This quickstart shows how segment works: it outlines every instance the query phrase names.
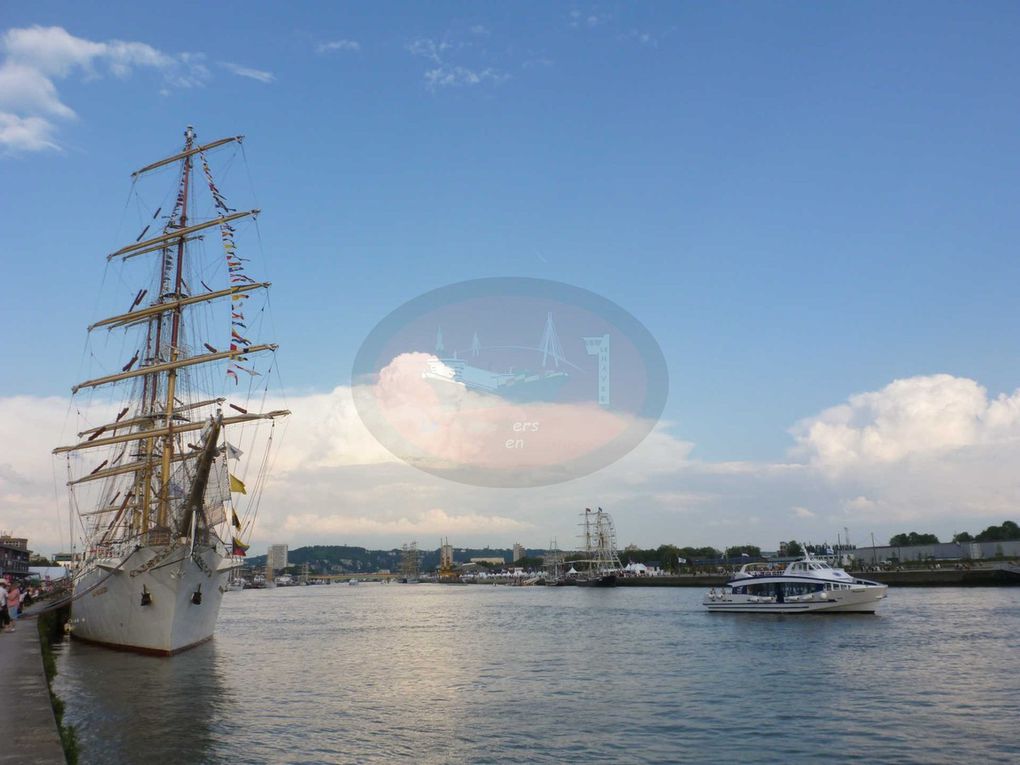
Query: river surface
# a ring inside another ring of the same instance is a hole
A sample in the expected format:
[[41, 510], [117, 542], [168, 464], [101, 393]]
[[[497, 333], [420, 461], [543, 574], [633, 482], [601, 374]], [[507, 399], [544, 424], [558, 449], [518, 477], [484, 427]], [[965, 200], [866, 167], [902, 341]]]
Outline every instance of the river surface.
[[226, 593], [215, 640], [171, 659], [144, 657], [68, 642], [59, 647], [54, 691], [66, 702], [65, 721], [76, 726], [84, 763], [514, 763], [682, 763], [723, 762], [1014, 763], [1020, 761], [1020, 588], [893, 589], [877, 615], [809, 616], [707, 614], [700, 607], [700, 588], [604, 589], [366, 583]]

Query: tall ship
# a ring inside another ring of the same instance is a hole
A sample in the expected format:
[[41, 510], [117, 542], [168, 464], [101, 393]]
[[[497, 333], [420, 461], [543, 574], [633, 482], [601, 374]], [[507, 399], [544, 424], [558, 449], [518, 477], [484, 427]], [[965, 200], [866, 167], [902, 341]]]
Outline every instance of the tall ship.
[[584, 546], [585, 559], [576, 560], [572, 563], [577, 571], [576, 583], [580, 586], [615, 586], [623, 568], [617, 551], [615, 527], [610, 515], [600, 507], [594, 511], [587, 507], [582, 515], [582, 528], [581, 539]]
[[255, 520], [277, 419], [290, 413], [284, 409], [258, 411], [268, 399], [277, 345], [252, 340], [264, 322], [269, 284], [251, 277], [249, 257], [242, 257], [234, 234], [260, 211], [232, 209], [213, 178], [209, 154], [240, 146], [242, 135], [200, 144], [192, 127], [187, 127], [181, 152], [143, 167], [132, 175], [135, 184], [162, 181], [171, 188], [154, 212], [138, 198], [144, 227], [135, 241], [105, 256], [120, 272], [113, 281], [127, 310], [91, 323], [86, 358], [97, 375], [72, 387], [72, 406], [81, 424], [77, 442], [53, 450], [65, 461], [76, 549], [70, 625], [73, 637], [114, 648], [170, 656], [212, 638], [222, 598], [246, 550]]

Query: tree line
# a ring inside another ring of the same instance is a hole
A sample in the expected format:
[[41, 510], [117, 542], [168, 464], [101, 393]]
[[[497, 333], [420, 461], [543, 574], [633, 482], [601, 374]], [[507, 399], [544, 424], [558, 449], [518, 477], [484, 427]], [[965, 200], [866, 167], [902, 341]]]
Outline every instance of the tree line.
[[[981, 542], [994, 542], [1020, 540], [1020, 527], [1016, 522], [1008, 520], [998, 526], [992, 525], [975, 535], [968, 532], [959, 532], [953, 535], [952, 541], [956, 543]], [[913, 532], [897, 534], [890, 538], [889, 546], [909, 546], [941, 543], [939, 539], [935, 534], [928, 533], [921, 534]]]

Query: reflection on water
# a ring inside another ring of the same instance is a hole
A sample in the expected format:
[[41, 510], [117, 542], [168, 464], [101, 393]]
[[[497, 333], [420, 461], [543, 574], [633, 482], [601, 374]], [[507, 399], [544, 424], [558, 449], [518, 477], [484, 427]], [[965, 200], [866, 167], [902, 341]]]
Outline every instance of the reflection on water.
[[58, 650], [58, 674], [54, 689], [67, 705], [65, 722], [75, 725], [86, 750], [82, 762], [138, 762], [141, 754], [163, 762], [198, 763], [212, 761], [215, 739], [212, 730], [223, 731], [232, 716], [231, 694], [225, 693], [217, 663], [217, 646], [210, 642], [171, 660], [112, 651], [76, 642], [65, 642]]
[[56, 690], [67, 702], [66, 720], [78, 727], [86, 763], [158, 761], [162, 763], [478, 763], [774, 761], [965, 762], [1011, 762], [1020, 758], [1014, 728], [1020, 709], [1015, 670], [1020, 631], [1020, 589], [893, 590], [878, 616], [793, 616], [706, 614], [699, 606], [701, 591], [682, 589], [608, 589], [366, 584], [229, 593], [225, 598], [216, 640], [172, 659], [142, 657], [67, 643], [59, 656]]

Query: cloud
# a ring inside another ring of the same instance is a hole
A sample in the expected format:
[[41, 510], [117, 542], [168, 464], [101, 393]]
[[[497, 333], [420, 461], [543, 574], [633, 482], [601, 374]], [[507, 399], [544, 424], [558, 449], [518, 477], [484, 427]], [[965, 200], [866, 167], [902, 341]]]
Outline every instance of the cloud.
[[931, 457], [967, 447], [1020, 440], [1020, 391], [989, 400], [985, 389], [973, 380], [941, 374], [897, 380], [879, 391], [853, 395], [847, 402], [798, 423], [792, 431], [797, 443], [794, 453], [818, 468], [838, 472], [855, 465], [889, 464], [920, 456]]
[[442, 63], [441, 55], [452, 47], [452, 45], [445, 41], [441, 41], [437, 42], [429, 38], [420, 38], [412, 41], [405, 47], [413, 56], [426, 58], [436, 63]]
[[361, 516], [324, 515], [311, 513], [287, 515], [282, 524], [282, 530], [295, 533], [313, 533], [325, 535], [363, 536], [396, 535], [403, 538], [428, 537], [437, 537], [448, 534], [464, 534], [484, 532], [513, 532], [529, 528], [529, 524], [507, 517], [474, 513], [452, 514], [442, 509], [434, 508], [425, 511], [388, 518]]
[[677, 512], [686, 512], [696, 507], [710, 503], [718, 499], [716, 495], [704, 493], [685, 491], [661, 491], [652, 494], [652, 499], [658, 504]]
[[972, 379], [940, 374], [895, 380], [880, 390], [856, 394], [843, 403], [801, 421], [791, 430], [797, 443], [790, 455], [801, 461], [816, 484], [830, 494], [831, 520], [876, 524], [905, 523], [963, 523], [965, 518], [1009, 518], [1020, 504], [1020, 488], [1015, 481], [1016, 465], [1020, 463], [1020, 390], [990, 398], [985, 388]]
[[56, 397], [15, 396], [0, 398], [0, 529], [42, 543], [44, 552], [53, 552], [66, 548], [67, 530], [66, 501], [58, 505], [54, 486], [64, 480], [50, 462], [49, 453], [58, 441], [67, 421], [68, 400]]
[[[557, 536], [562, 548], [575, 547], [577, 514], [586, 506], [600, 505], [613, 513], [621, 546], [632, 540], [646, 547], [669, 543], [720, 546], [745, 542], [774, 550], [781, 539], [829, 542], [846, 525], [859, 545], [873, 532], [879, 542], [903, 530], [931, 531], [945, 537], [962, 528], [973, 531], [1015, 516], [1020, 499], [1015, 466], [1020, 463], [1020, 392], [992, 397], [974, 380], [940, 375], [897, 380], [879, 390], [858, 394], [795, 425], [796, 446], [789, 462], [703, 462], [692, 458], [694, 445], [677, 436], [678, 424], [662, 422], [634, 450], [595, 473], [560, 484], [532, 488], [498, 489], [452, 482], [405, 465], [378, 442], [361, 421], [350, 387], [266, 402], [266, 409], [285, 406], [294, 412], [281, 426], [253, 540], [257, 550], [270, 542], [352, 544], [386, 548], [415, 539], [426, 542], [448, 534], [457, 545], [507, 545], [517, 540], [536, 547]], [[66, 548], [67, 526], [63, 460], [49, 457], [52, 446], [72, 440], [77, 427], [67, 398], [19, 396], [0, 398], [0, 528], [29, 538], [31, 548], [50, 553]], [[413, 396], [424, 392], [393, 379], [386, 390], [398, 425], [412, 424]], [[488, 455], [466, 449], [455, 426], [431, 446], [484, 461]], [[249, 459], [260, 451], [241, 441]]]
[[607, 24], [612, 18], [612, 14], [604, 13], [590, 12], [586, 13], [576, 9], [570, 11], [568, 24], [572, 28], [582, 28], [593, 29]]
[[[122, 80], [130, 77], [136, 69], [149, 69], [160, 75], [160, 92], [167, 94], [170, 89], [201, 87], [211, 75], [201, 53], [168, 54], [142, 42], [115, 40], [100, 42], [74, 36], [61, 27], [33, 27], [8, 29], [0, 39], [0, 151], [29, 152], [61, 149], [56, 136], [59, 122], [76, 119], [77, 114], [60, 96], [55, 83], [76, 75], [87, 81], [110, 76]], [[246, 69], [246, 76], [260, 77], [269, 74]]]
[[632, 30], [625, 35], [623, 35], [623, 39], [628, 41], [635, 42], [643, 47], [658, 48], [660, 37], [650, 32], [644, 31]]
[[445, 65], [425, 71], [426, 86], [431, 90], [444, 87], [457, 86], [472, 86], [488, 82], [499, 84], [509, 79], [509, 75], [502, 74], [490, 68], [479, 70], [474, 70], [459, 66], [449, 66]]
[[40, 115], [38, 119], [51, 118], [72, 119], [76, 117], [75, 112], [60, 101], [56, 88], [51, 80], [41, 71], [29, 65], [8, 60], [0, 68], [0, 109], [30, 114]]
[[54, 139], [55, 126], [46, 119], [39, 117], [20, 117], [14, 114], [0, 112], [0, 146], [16, 151], [32, 152], [46, 149], [59, 150], [59, 146]]
[[221, 62], [222, 66], [236, 75], [256, 80], [263, 83], [270, 83], [275, 80], [275, 76], [269, 72], [255, 69], [228, 62]]
[[462, 61], [453, 62], [449, 60], [452, 50], [460, 56], [465, 55], [464, 51], [471, 46], [457, 46], [445, 40], [436, 41], [430, 38], [418, 38], [408, 44], [405, 49], [413, 56], [426, 59], [434, 65], [424, 71], [425, 87], [434, 92], [440, 88], [481, 86], [486, 84], [499, 85], [510, 79], [510, 75], [490, 66], [469, 65]]
[[357, 52], [361, 50], [361, 45], [357, 41], [342, 39], [340, 40], [330, 41], [319, 44], [316, 48], [317, 53], [322, 54], [337, 51], [344, 51]]

